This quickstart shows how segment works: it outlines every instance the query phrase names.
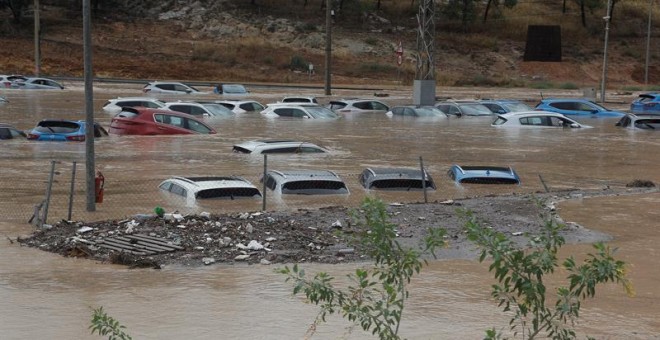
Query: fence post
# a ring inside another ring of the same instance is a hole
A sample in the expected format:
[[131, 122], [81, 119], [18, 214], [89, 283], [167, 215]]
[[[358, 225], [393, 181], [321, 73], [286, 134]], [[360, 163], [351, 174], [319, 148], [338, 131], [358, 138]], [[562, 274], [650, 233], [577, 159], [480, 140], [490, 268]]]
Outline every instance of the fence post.
[[424, 169], [423, 160], [422, 156], [419, 157], [420, 162], [422, 185], [424, 199], [424, 203], [428, 203], [427, 189], [426, 186], [426, 174]]
[[266, 179], [267, 171], [267, 154], [264, 154], [264, 167], [262, 180], [263, 184], [262, 189], [262, 211], [266, 211], [266, 202], [267, 190], [266, 183], [267, 177]]
[[44, 206], [43, 217], [41, 221], [43, 224], [47, 224], [47, 221], [49, 205], [51, 196], [52, 189], [52, 185], [54, 180], [55, 168], [56, 161], [52, 160], [54, 161], [51, 161], [51, 168], [49, 176], [46, 194], [45, 202]]
[[77, 162], [73, 161], [72, 169], [72, 173], [70, 189], [68, 213], [67, 221], [71, 221], [72, 217], [72, 208], [74, 193], [74, 186], [75, 182], [76, 170]]
[[540, 173], [539, 175], [538, 175], [541, 182], [544, 188], [546, 193], [549, 192], [549, 189], [546, 184], [541, 175]]

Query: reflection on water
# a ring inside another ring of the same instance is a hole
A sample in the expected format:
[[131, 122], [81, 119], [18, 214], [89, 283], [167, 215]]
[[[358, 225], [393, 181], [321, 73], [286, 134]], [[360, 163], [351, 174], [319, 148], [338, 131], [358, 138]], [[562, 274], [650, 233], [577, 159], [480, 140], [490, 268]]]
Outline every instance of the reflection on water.
[[[114, 218], [152, 210], [155, 205], [176, 209], [155, 187], [162, 179], [175, 175], [242, 175], [257, 184], [263, 171], [263, 158], [231, 153], [233, 143], [258, 138], [290, 138], [310, 141], [333, 150], [330, 155], [271, 156], [268, 160], [269, 169], [309, 168], [335, 170], [347, 183], [352, 195], [331, 197], [276, 197], [269, 192], [269, 209], [298, 209], [338, 204], [355, 205], [367, 194], [359, 185], [356, 177], [366, 166], [418, 167], [420, 155], [439, 188], [428, 195], [433, 200], [497, 193], [541, 191], [540, 175], [551, 188], [619, 186], [637, 178], [660, 182], [659, 134], [647, 131], [632, 131], [615, 128], [613, 119], [582, 119], [594, 129], [520, 130], [490, 128], [490, 118], [470, 117], [432, 121], [391, 119], [379, 114], [364, 114], [332, 122], [310, 121], [268, 120], [252, 114], [211, 122], [220, 132], [213, 136], [114, 136], [96, 141], [97, 163], [106, 177], [106, 200], [95, 213], [85, 213], [82, 193], [78, 192], [74, 217], [91, 219]], [[90, 261], [65, 258], [12, 244], [4, 237], [0, 241], [0, 327], [3, 339], [90, 339], [87, 329], [92, 307], [103, 306], [127, 326], [135, 339], [204, 339], [231, 338], [288, 339], [302, 338], [317, 310], [290, 296], [290, 287], [268, 266], [215, 266], [200, 268], [171, 267], [160, 271], [128, 269]], [[598, 290], [597, 300], [585, 303], [580, 331], [602, 338], [658, 338], [660, 325], [654, 317], [660, 313], [658, 282], [660, 275], [654, 262], [658, 249], [658, 211], [658, 194], [643, 196], [613, 197], [567, 202], [559, 207], [563, 218], [613, 234], [623, 260], [631, 264], [631, 274], [638, 296], [628, 299], [617, 286]], [[432, 263], [411, 285], [411, 298], [405, 312], [402, 333], [409, 339], [482, 338], [483, 330], [496, 325], [505, 329], [508, 322], [488, 295], [491, 278], [485, 265], [469, 261], [441, 261]], [[0, 146], [0, 155], [6, 164], [0, 172], [0, 214], [0, 234], [13, 237], [32, 231], [25, 223], [35, 203], [43, 199], [50, 159], [60, 160], [54, 191], [56, 197], [67, 197], [71, 162], [79, 161], [78, 175], [84, 174], [84, 143], [17, 143], [13, 141]], [[0, 120], [28, 130], [43, 118], [82, 119], [83, 96], [80, 87], [69, 91], [4, 91], [10, 103], [0, 106]], [[489, 164], [513, 166], [522, 178], [522, 186], [455, 186], [445, 174], [453, 163], [469, 165]], [[262, 202], [239, 200], [205, 202], [199, 209], [216, 212], [259, 210]], [[96, 93], [97, 120], [107, 126], [111, 117], [99, 109], [108, 98], [137, 94], [109, 86]], [[318, 326], [318, 339], [336, 339], [347, 333], [345, 322], [332, 317], [327, 325]], [[422, 201], [421, 193], [370, 192], [388, 201]], [[327, 270], [340, 278], [354, 269], [356, 264], [332, 266], [308, 265], [309, 271]], [[283, 92], [253, 94], [263, 103], [278, 100]], [[65, 217], [66, 205], [54, 204], [51, 216], [55, 219]], [[566, 246], [565, 254], [590, 252], [589, 246]], [[405, 103], [405, 94], [393, 95], [388, 104]], [[370, 338], [354, 328], [348, 339]], [[328, 99], [309, 91], [324, 103]]]

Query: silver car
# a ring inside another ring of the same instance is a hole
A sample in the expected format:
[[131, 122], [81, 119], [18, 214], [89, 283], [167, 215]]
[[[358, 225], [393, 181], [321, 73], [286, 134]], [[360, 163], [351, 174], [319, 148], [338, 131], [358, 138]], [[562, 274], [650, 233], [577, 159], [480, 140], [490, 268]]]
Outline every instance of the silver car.
[[11, 84], [11, 88], [16, 89], [64, 89], [64, 86], [57, 82], [51, 79], [45, 78], [28, 78], [24, 80], [20, 79], [14, 80]]
[[146, 84], [142, 91], [145, 93], [166, 94], [205, 94], [205, 92], [202, 92], [191, 86], [178, 82], [162, 82], [157, 81]]

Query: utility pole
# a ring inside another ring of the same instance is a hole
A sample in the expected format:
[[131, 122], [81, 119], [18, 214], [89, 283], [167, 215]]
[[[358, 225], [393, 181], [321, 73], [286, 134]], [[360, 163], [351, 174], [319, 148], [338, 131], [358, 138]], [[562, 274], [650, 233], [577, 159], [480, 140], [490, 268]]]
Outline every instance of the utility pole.
[[34, 41], [35, 47], [34, 45], [35, 61], [35, 74], [38, 78], [40, 75], [40, 17], [40, 4], [39, 0], [34, 0], [33, 6], [34, 26]]
[[85, 140], [86, 144], [86, 150], [85, 154], [86, 160], [86, 203], [87, 211], [96, 211], [95, 170], [94, 137], [93, 88], [92, 57], [91, 22], [91, 15], [90, 0], [83, 0], [82, 6], [83, 24], [84, 69], [84, 88], [85, 98], [86, 136]]
[[644, 80], [645, 86], [648, 86], [648, 78], [650, 58], [650, 46], [651, 26], [652, 12], [653, 4], [653, 0], [649, 0], [649, 9], [647, 33], [646, 49], [645, 68], [645, 75]]
[[331, 95], [331, 35], [332, 29], [331, 14], [331, 10], [332, 0], [326, 0], [326, 37], [325, 60], [325, 95]]
[[419, 5], [419, 12], [417, 16], [418, 26], [417, 38], [416, 65], [416, 74], [413, 86], [413, 105], [435, 105], [435, 69], [434, 65], [435, 61], [434, 54], [435, 32], [435, 15], [434, 0], [422, 0]]
[[604, 49], [603, 70], [601, 82], [601, 103], [605, 103], [606, 82], [607, 72], [607, 54], [608, 46], [609, 26], [611, 19], [611, 6], [612, 0], [608, 0], [607, 7], [607, 15], [603, 18], [605, 21], [605, 30]]

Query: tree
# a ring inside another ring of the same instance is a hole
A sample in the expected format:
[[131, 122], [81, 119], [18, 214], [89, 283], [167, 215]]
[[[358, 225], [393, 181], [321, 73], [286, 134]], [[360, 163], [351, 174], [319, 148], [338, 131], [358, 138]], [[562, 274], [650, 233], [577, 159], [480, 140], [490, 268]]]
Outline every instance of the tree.
[[19, 23], [21, 21], [22, 17], [23, 9], [25, 6], [25, 0], [0, 0], [0, 9], [1, 9], [5, 7], [9, 7], [12, 13], [14, 20], [15, 23]]
[[589, 11], [591, 14], [595, 9], [600, 8], [603, 6], [602, 0], [575, 0], [576, 4], [580, 7], [580, 12], [581, 22], [583, 27], [587, 27], [586, 18], [586, 10], [590, 10]]
[[311, 279], [307, 278], [304, 270], [296, 264], [291, 268], [278, 269], [278, 272], [287, 276], [286, 281], [294, 282], [293, 295], [303, 292], [309, 301], [321, 307], [314, 323], [308, 332], [313, 334], [316, 325], [324, 321], [327, 314], [340, 314], [352, 322], [360, 325], [365, 331], [369, 331], [383, 339], [401, 339], [398, 333], [405, 301], [410, 294], [406, 287], [414, 275], [419, 273], [426, 262], [420, 258], [425, 253], [432, 254], [437, 247], [444, 245], [444, 230], [437, 228], [430, 228], [422, 250], [409, 249], [403, 248], [396, 239], [395, 225], [391, 223], [383, 202], [377, 199], [366, 197], [361, 206], [361, 217], [353, 216], [357, 224], [357, 237], [355, 242], [374, 262], [373, 267], [366, 269], [358, 269], [348, 277], [352, 284], [343, 290], [333, 286], [334, 278], [325, 272], [318, 273]]
[[[588, 254], [586, 260], [579, 266], [572, 256], [565, 260], [561, 266], [569, 272], [567, 285], [556, 289], [557, 298], [553, 309], [546, 304], [547, 289], [543, 278], [559, 267], [557, 253], [566, 240], [558, 233], [563, 226], [558, 224], [547, 216], [543, 216], [545, 223], [541, 234], [530, 238], [529, 249], [521, 249], [511, 240], [503, 234], [484, 227], [468, 212], [465, 215], [467, 219], [466, 228], [468, 238], [476, 243], [482, 250], [480, 261], [484, 261], [488, 255], [493, 260], [488, 270], [493, 272], [498, 283], [492, 286], [491, 294], [507, 312], [512, 311], [516, 312], [509, 323], [514, 335], [522, 332], [522, 339], [533, 339], [540, 337], [555, 339], [574, 339], [576, 335], [573, 326], [578, 317], [582, 301], [595, 296], [597, 285], [608, 282], [614, 282], [621, 285], [629, 295], [633, 294], [631, 284], [625, 276], [626, 271], [624, 262], [613, 259], [613, 253], [617, 250], [600, 243], [594, 244], [595, 254]], [[486, 331], [486, 339], [499, 339], [501, 335], [494, 328]]]
[[[497, 9], [499, 8], [500, 4], [500, 0], [487, 0], [487, 2], [484, 14], [483, 22], [486, 22], [491, 5], [492, 5]], [[512, 8], [517, 5], [517, 0], [504, 0], [503, 4], [505, 8]]]

